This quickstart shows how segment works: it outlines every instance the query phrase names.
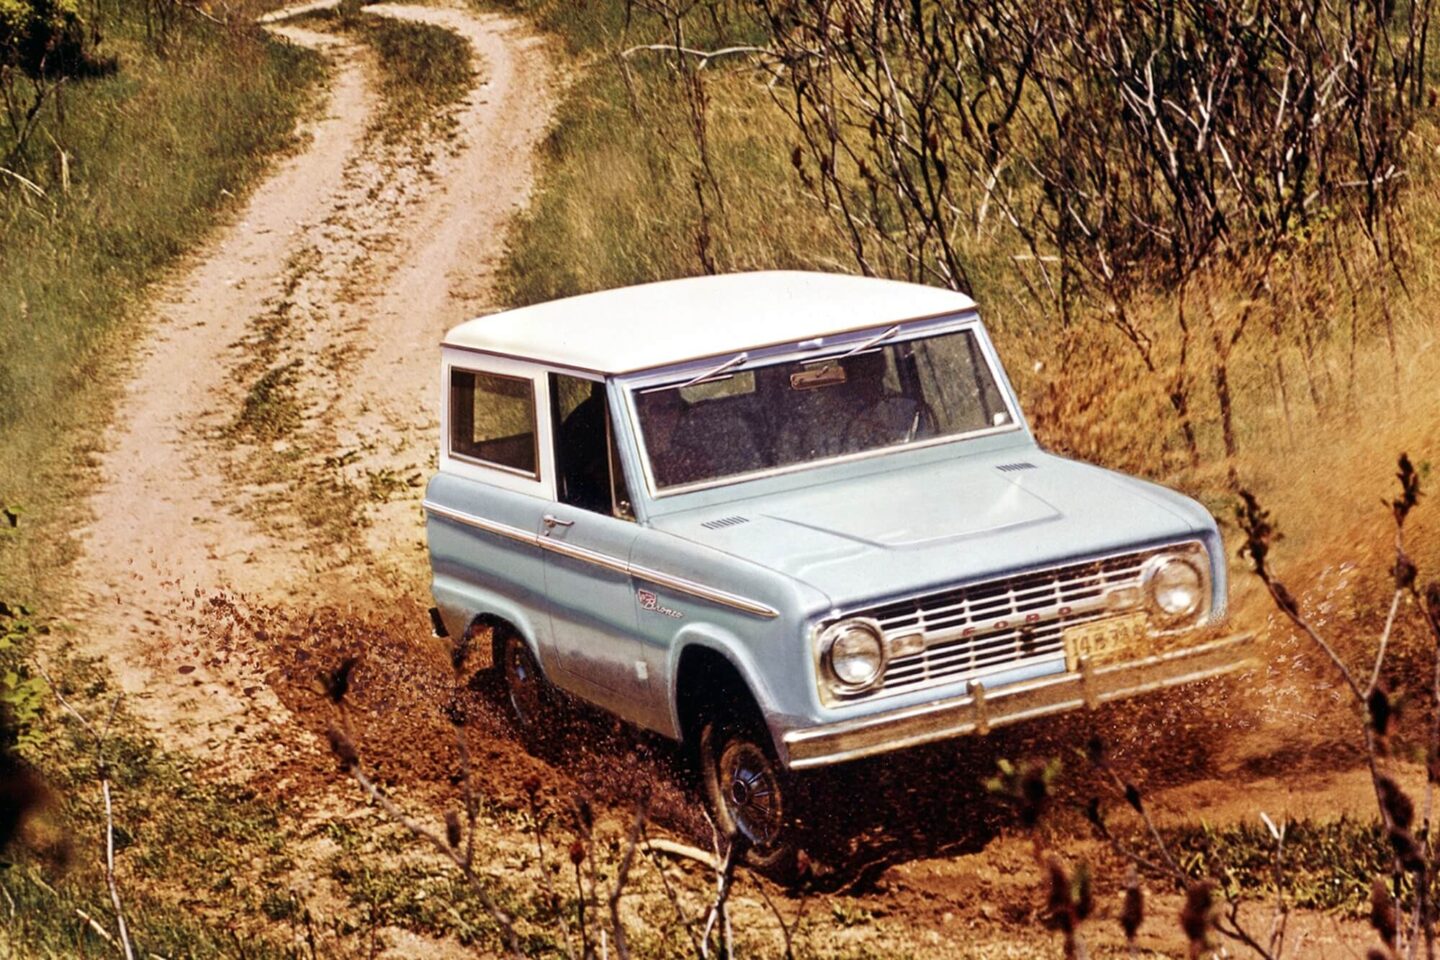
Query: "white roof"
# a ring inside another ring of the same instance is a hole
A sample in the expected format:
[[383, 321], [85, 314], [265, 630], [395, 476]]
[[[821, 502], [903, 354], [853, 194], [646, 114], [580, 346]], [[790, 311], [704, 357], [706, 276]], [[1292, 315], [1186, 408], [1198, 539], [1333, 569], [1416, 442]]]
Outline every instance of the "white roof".
[[708, 276], [660, 282], [581, 295], [472, 319], [450, 330], [443, 344], [601, 373], [623, 373], [899, 322], [967, 311], [975, 306], [969, 296], [949, 290], [902, 282], [837, 274], [776, 271]]

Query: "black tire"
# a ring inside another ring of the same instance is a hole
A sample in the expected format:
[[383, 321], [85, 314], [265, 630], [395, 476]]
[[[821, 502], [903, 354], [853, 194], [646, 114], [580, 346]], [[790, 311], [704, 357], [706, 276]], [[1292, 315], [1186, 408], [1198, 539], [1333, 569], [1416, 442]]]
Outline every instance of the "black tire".
[[511, 719], [526, 746], [533, 751], [544, 748], [548, 743], [560, 717], [557, 695], [526, 643], [516, 634], [508, 634], [500, 644], [500, 668]]
[[768, 735], [757, 722], [744, 723], [731, 719], [711, 719], [703, 724], [697, 749], [701, 780], [706, 800], [719, 832], [728, 837], [743, 836], [749, 845], [745, 862], [752, 868], [780, 882], [791, 883], [797, 878], [800, 848], [800, 786], [796, 778], [779, 763]]

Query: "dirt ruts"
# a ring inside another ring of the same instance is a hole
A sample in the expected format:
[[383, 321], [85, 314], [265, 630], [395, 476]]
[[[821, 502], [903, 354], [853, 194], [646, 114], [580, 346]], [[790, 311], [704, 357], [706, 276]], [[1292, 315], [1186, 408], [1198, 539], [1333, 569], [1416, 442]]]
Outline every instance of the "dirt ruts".
[[[494, 306], [492, 280], [509, 222], [532, 190], [534, 153], [553, 106], [554, 67], [543, 42], [517, 20], [454, 6], [374, 5], [364, 13], [430, 23], [456, 32], [472, 46], [477, 85], [454, 110], [446, 142], [405, 152], [374, 131], [380, 110], [376, 66], [364, 45], [286, 21], [328, 5], [310, 4], [268, 14], [263, 21], [276, 36], [320, 51], [332, 65], [324, 100], [298, 133], [301, 146], [255, 189], [239, 214], [183, 265], [157, 298], [104, 454], [76, 576], [73, 633], [80, 647], [107, 659], [135, 708], [169, 744], [200, 752], [226, 770], [249, 771], [275, 752], [260, 746], [298, 735], [267, 679], [265, 644], [240, 636], [219, 650], [210, 628], [218, 598], [262, 605], [382, 602], [423, 609], [423, 530], [416, 477], [429, 472], [437, 417], [436, 345], [447, 327]], [[294, 421], [271, 436], [234, 429], [265, 374], [281, 366]], [[293, 504], [308, 501], [318, 510], [348, 494], [354, 509], [337, 524], [297, 515]]]

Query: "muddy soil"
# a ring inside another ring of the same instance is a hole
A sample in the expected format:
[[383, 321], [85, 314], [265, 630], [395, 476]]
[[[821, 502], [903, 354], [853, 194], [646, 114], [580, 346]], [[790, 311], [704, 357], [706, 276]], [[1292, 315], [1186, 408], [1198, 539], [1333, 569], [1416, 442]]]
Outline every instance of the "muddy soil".
[[[137, 711], [170, 746], [203, 756], [214, 775], [250, 781], [303, 816], [358, 802], [351, 785], [338, 779], [323, 738], [334, 712], [317, 691], [323, 673], [357, 655], [350, 700], [367, 762], [381, 783], [449, 792], [460, 774], [450, 719], [464, 712], [487, 796], [520, 810], [538, 786], [541, 803], [567, 809], [580, 796], [620, 817], [639, 793], [649, 794], [655, 828], [695, 843], [708, 835], [683, 758], [672, 746], [578, 710], [543, 757], [529, 754], [511, 736], [483, 658], [458, 675], [428, 629], [421, 489], [433, 466], [438, 397], [434, 349], [447, 327], [496, 306], [493, 280], [509, 222], [534, 185], [535, 152], [556, 98], [557, 56], [519, 20], [453, 6], [367, 6], [366, 15], [414, 19], [455, 31], [473, 46], [477, 84], [431, 143], [396, 145], [377, 135], [376, 67], [366, 49], [340, 36], [266, 17], [277, 36], [323, 51], [332, 66], [324, 105], [302, 130], [304, 147], [284, 161], [158, 298], [110, 437], [78, 567], [74, 620], [80, 644], [106, 658]], [[835, 946], [919, 955], [1058, 955], [1059, 942], [1041, 926], [1041, 870], [1013, 808], [984, 789], [1000, 758], [1062, 755], [1078, 769], [1075, 750], [1098, 730], [1110, 740], [1116, 765], [1142, 786], [1159, 823], [1370, 812], [1369, 784], [1329, 693], [1284, 667], [1171, 697], [851, 767], [820, 783], [832, 812], [814, 907]], [[1074, 808], [1107, 788], [1101, 777], [1080, 772], [1067, 787], [1048, 841], [1070, 857], [1094, 860], [1107, 892], [1118, 890], [1124, 866], [1095, 841]], [[283, 389], [285, 428], [268, 433], [236, 429], [267, 375]], [[1143, 943], [1150, 948], [1183, 955], [1174, 896], [1157, 900]], [[1297, 920], [1302, 956], [1338, 951], [1336, 936], [1356, 933], [1326, 917]], [[440, 949], [395, 937], [395, 955], [426, 955]], [[1101, 950], [1121, 944], [1114, 920], [1102, 920]], [[792, 911], [801, 899], [764, 886]]]

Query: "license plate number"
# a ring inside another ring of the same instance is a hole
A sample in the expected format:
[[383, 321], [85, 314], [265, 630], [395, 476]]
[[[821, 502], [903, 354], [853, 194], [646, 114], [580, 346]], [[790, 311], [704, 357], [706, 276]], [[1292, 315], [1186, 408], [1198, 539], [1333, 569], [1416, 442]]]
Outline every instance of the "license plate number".
[[1062, 634], [1065, 648], [1067, 669], [1071, 671], [1077, 670], [1080, 658], [1086, 658], [1093, 666], [1140, 654], [1147, 635], [1147, 621], [1144, 613], [1134, 613], [1067, 628]]

